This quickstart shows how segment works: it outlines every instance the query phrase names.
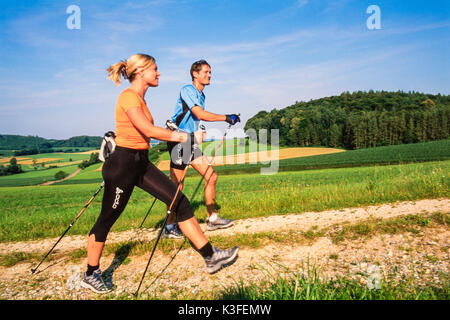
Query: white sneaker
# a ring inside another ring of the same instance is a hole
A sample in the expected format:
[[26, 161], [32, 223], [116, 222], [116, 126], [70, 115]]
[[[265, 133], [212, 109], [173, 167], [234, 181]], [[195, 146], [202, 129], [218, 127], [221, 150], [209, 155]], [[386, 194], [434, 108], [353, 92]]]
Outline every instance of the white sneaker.
[[229, 219], [225, 219], [221, 217], [216, 213], [214, 219], [208, 218], [206, 220], [207, 229], [208, 231], [212, 231], [218, 229], [222, 229], [230, 227], [234, 225], [234, 224], [233, 220]]
[[221, 268], [229, 266], [234, 263], [237, 259], [238, 255], [239, 247], [235, 246], [231, 249], [221, 250], [213, 246], [214, 253], [210, 258], [205, 258], [206, 266], [208, 273], [212, 274], [219, 271]]

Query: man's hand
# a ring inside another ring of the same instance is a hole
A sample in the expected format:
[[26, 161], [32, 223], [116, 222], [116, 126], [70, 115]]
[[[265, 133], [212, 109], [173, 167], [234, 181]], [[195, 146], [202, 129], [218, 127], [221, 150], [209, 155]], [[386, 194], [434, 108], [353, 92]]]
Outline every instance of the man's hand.
[[197, 144], [201, 144], [204, 141], [205, 137], [205, 131], [201, 130], [197, 130], [199, 131], [194, 132], [195, 143]]
[[226, 115], [226, 119], [225, 121], [230, 124], [233, 125], [240, 121], [239, 115], [235, 114], [229, 114], [231, 115]]

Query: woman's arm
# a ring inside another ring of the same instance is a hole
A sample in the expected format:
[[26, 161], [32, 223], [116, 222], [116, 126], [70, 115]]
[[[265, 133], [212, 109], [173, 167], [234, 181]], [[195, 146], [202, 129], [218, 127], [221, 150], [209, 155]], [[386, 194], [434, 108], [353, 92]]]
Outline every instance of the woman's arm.
[[176, 132], [159, 127], [155, 126], [146, 116], [141, 108], [142, 107], [134, 107], [129, 109], [126, 113], [132, 124], [143, 134], [147, 137], [156, 139], [158, 140], [174, 142], [183, 142], [187, 141], [188, 137], [187, 133], [180, 132]]

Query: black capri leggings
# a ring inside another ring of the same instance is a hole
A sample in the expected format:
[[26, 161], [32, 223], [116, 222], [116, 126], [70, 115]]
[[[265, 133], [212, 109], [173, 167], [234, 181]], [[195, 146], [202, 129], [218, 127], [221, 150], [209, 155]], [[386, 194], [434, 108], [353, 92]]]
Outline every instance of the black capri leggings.
[[[105, 242], [110, 229], [118, 218], [125, 208], [135, 186], [137, 186], [165, 203], [169, 206], [175, 195], [177, 187], [170, 179], [148, 160], [148, 150], [136, 150], [117, 146], [113, 154], [106, 161], [103, 166], [102, 173], [105, 185], [101, 212], [89, 235], [94, 234], [96, 242]], [[182, 192], [179, 192], [172, 208], [176, 213], [177, 221], [184, 221], [193, 217], [188, 200]]]

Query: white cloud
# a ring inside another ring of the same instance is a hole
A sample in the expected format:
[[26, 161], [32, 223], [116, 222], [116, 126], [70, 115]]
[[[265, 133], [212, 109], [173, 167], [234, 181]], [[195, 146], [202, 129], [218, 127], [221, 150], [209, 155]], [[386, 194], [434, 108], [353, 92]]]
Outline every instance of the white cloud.
[[297, 0], [297, 7], [300, 8], [308, 4], [310, 2], [307, 0]]

